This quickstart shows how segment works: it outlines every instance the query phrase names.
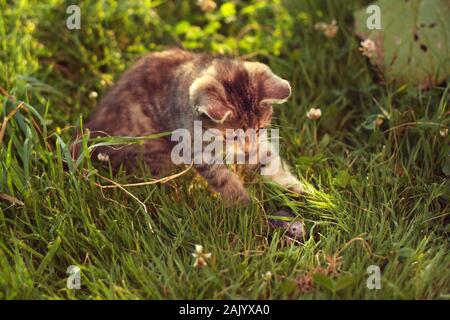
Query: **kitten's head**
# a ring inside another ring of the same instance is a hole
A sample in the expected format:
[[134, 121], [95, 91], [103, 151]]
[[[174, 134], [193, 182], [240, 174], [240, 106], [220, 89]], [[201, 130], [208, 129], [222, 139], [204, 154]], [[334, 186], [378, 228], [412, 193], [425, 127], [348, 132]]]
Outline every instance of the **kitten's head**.
[[189, 92], [191, 105], [195, 108], [199, 120], [203, 121], [204, 128], [216, 128], [222, 131], [226, 129], [257, 129], [269, 127], [272, 117], [272, 104], [284, 103], [291, 95], [291, 88], [287, 81], [275, 75], [268, 66], [257, 62], [245, 62], [228, 59], [216, 59], [201, 76], [192, 83]]

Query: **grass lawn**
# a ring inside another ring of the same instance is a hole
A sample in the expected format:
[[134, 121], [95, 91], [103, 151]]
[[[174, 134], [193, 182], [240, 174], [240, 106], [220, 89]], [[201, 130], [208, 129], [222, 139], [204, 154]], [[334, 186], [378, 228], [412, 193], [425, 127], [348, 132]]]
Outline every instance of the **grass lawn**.
[[[426, 91], [381, 80], [358, 50], [359, 42], [354, 33], [352, 13], [369, 1], [279, 1], [218, 2], [217, 8], [206, 14], [192, 1], [83, 1], [81, 6], [81, 30], [69, 30], [66, 26], [66, 1], [0, 1], [0, 298], [7, 299], [426, 299], [450, 299], [449, 212], [449, 138], [442, 129], [449, 124], [448, 97], [449, 86], [444, 84]], [[138, 187], [116, 185], [152, 181], [144, 167], [132, 177], [95, 169], [86, 157], [71, 163], [68, 147], [75, 127], [87, 118], [107, 89], [132, 61], [146, 52], [158, 50], [171, 46], [181, 46], [188, 49], [241, 56], [269, 64], [275, 72], [292, 82], [293, 94], [287, 103], [275, 107], [274, 127], [280, 128], [280, 151], [296, 173], [311, 189], [305, 196], [297, 197], [257, 177], [246, 177], [253, 202], [249, 207], [225, 208], [222, 202], [192, 170], [165, 183], [146, 184]], [[290, 243], [281, 231], [269, 230], [266, 215], [287, 208], [305, 222], [307, 236], [303, 243]], [[331, 40], [314, 28], [314, 23], [336, 19], [340, 31]], [[67, 268], [76, 264], [81, 270], [81, 290], [66, 289]], [[192, 254], [197, 243], [212, 255], [205, 268], [195, 268]], [[370, 265], [379, 266], [381, 273], [381, 288], [372, 290], [367, 287]], [[313, 107], [322, 109], [322, 116], [317, 122], [306, 118], [306, 112]], [[71, 170], [64, 170], [64, 162], [68, 162]]]

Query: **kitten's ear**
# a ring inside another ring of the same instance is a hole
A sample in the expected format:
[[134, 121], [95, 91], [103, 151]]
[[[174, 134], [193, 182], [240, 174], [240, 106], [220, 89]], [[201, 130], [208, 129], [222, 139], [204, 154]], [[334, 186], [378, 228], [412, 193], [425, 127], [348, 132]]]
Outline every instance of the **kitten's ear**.
[[196, 111], [209, 117], [213, 121], [217, 123], [223, 123], [233, 113], [225, 104], [225, 92], [223, 86], [215, 79], [209, 75], [205, 75], [195, 80], [190, 87], [189, 91], [190, 101], [191, 105], [195, 106]]
[[217, 123], [222, 123], [230, 116], [232, 112], [230, 110], [226, 110], [225, 111], [223, 107], [217, 107], [212, 105], [208, 105], [206, 106], [202, 105], [197, 107], [197, 111], [202, 114], [204, 114], [210, 118], [213, 121]]
[[244, 62], [244, 66], [249, 74], [252, 82], [256, 84], [259, 92], [260, 100], [261, 98], [260, 104], [271, 104], [275, 103], [278, 104], [283, 103], [290, 97], [291, 93], [291, 89], [290, 85], [288, 81], [281, 78], [274, 74], [267, 65], [257, 62]]

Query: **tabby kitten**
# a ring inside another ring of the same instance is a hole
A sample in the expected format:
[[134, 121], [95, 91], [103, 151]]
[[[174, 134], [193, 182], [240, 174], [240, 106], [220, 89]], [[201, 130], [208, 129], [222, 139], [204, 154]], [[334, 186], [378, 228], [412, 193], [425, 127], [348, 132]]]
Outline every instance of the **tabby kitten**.
[[[151, 53], [142, 58], [123, 74], [102, 100], [86, 125], [92, 137], [109, 135], [114, 136], [142, 136], [184, 128], [192, 132], [195, 119], [203, 122], [204, 129], [215, 128], [223, 132], [227, 129], [260, 129], [270, 125], [273, 104], [285, 102], [292, 92], [289, 83], [272, 73], [269, 67], [263, 64], [188, 52], [180, 49], [173, 49], [166, 51]], [[156, 175], [166, 174], [172, 165], [171, 153], [174, 143], [169, 136], [147, 141], [142, 145], [132, 145], [119, 148], [105, 147], [97, 148], [93, 153], [93, 159], [104, 159], [106, 154], [113, 168], [123, 165], [129, 171], [141, 160], [145, 161]], [[206, 179], [213, 189], [219, 192], [227, 202], [249, 202], [249, 196], [241, 181], [235, 173], [222, 164], [209, 164], [203, 163], [193, 165], [198, 173]], [[298, 193], [302, 191], [301, 183], [290, 172], [286, 166], [277, 155], [271, 161], [270, 165], [276, 165], [277, 170], [267, 177], [273, 181]], [[74, 153], [78, 153], [79, 145], [75, 145]], [[258, 166], [247, 166], [253, 170]]]

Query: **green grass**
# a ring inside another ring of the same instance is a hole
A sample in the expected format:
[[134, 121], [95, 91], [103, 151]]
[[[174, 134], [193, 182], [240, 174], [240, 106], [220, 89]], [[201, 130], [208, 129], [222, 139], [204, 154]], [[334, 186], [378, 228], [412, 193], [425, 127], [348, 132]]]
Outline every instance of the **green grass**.
[[[237, 18], [229, 4], [208, 14], [201, 12], [193, 1], [143, 1], [139, 4], [83, 1], [81, 31], [65, 29], [65, 1], [0, 1], [0, 114], [4, 132], [0, 131], [0, 298], [7, 299], [212, 299], [308, 299], [312, 298], [359, 299], [446, 299], [450, 298], [449, 212], [449, 187], [447, 176], [449, 169], [449, 137], [442, 137], [439, 132], [448, 122], [448, 86], [439, 86], [425, 92], [409, 86], [374, 80], [373, 71], [359, 52], [352, 26], [352, 12], [368, 2], [364, 1], [288, 1], [246, 2], [237, 6]], [[247, 183], [255, 203], [245, 208], [225, 208], [222, 203], [192, 171], [167, 183], [121, 188], [101, 189], [98, 184], [110, 184], [101, 175], [123, 184], [150, 179], [144, 168], [131, 177], [96, 171], [85, 157], [65, 172], [63, 163], [70, 160], [68, 147], [74, 127], [88, 116], [98, 101], [89, 97], [90, 91], [97, 91], [100, 98], [114, 79], [140, 54], [174, 45], [190, 49], [246, 55], [269, 64], [277, 73], [290, 80], [294, 94], [288, 103], [276, 108], [274, 126], [281, 129], [281, 152], [296, 172], [315, 191], [303, 197], [295, 197], [257, 178]], [[281, 232], [269, 231], [265, 215], [281, 208], [290, 209], [305, 222], [308, 234], [303, 244], [289, 244]], [[314, 23], [335, 18], [340, 28], [336, 39], [327, 39], [314, 29]], [[78, 264], [82, 272], [82, 290], [66, 289], [67, 267]], [[381, 290], [370, 290], [366, 287], [367, 269], [371, 264], [381, 267]], [[200, 244], [213, 256], [203, 269], [193, 268], [194, 244]], [[306, 112], [312, 107], [320, 107], [324, 114], [317, 123], [307, 119]], [[328, 268], [329, 259], [342, 259], [339, 268]], [[381, 127], [372, 126], [376, 117], [384, 118]], [[269, 281], [263, 277], [269, 270], [273, 276]], [[314, 277], [313, 287], [303, 285]]]

